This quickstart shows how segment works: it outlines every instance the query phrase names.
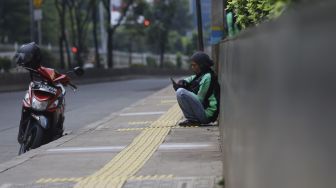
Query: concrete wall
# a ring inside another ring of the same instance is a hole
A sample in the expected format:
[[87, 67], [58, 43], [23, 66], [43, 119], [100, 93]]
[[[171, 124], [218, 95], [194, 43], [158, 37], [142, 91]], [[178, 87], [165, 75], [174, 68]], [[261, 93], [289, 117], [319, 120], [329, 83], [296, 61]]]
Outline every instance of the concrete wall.
[[243, 33], [234, 39], [222, 42], [220, 46], [219, 62], [220, 78], [222, 95], [220, 121], [226, 188], [327, 188], [336, 187], [336, 25], [336, 1], [318, 1], [314, 3], [304, 4], [288, 12], [278, 20], [258, 26]]

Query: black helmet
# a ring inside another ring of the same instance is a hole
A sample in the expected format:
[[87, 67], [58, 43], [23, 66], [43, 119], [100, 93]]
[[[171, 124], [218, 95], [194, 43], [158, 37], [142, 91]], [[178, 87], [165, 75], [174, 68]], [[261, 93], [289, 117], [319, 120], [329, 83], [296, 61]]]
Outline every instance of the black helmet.
[[14, 61], [18, 66], [22, 66], [34, 69], [37, 69], [41, 64], [41, 54], [39, 46], [34, 42], [30, 42], [32, 43], [24, 44], [17, 50], [17, 51], [14, 57]]

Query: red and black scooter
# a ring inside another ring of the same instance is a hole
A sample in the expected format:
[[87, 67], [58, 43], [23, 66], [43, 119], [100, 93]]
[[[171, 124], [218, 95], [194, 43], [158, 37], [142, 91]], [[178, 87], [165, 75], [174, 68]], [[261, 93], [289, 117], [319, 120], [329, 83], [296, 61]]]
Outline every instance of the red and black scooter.
[[38, 147], [49, 142], [59, 138], [63, 135], [63, 128], [65, 105], [65, 96], [66, 92], [64, 86], [71, 86], [74, 90], [78, 89], [75, 85], [71, 83], [70, 78], [67, 74], [74, 73], [80, 77], [84, 72], [79, 66], [66, 74], [57, 73], [54, 69], [46, 68], [41, 66], [35, 70], [28, 67], [23, 67], [30, 72], [31, 81], [27, 92], [25, 95], [23, 102], [22, 113], [18, 138], [20, 145], [19, 155], [27, 151]]

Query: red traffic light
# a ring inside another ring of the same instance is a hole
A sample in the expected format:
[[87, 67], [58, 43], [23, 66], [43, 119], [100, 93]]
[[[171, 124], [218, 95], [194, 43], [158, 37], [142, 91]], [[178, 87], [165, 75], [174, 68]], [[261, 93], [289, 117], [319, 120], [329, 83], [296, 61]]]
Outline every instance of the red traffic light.
[[72, 47], [71, 49], [72, 53], [77, 53], [78, 51], [77, 47]]
[[148, 27], [150, 25], [150, 21], [147, 19], [145, 19], [143, 23], [145, 27]]

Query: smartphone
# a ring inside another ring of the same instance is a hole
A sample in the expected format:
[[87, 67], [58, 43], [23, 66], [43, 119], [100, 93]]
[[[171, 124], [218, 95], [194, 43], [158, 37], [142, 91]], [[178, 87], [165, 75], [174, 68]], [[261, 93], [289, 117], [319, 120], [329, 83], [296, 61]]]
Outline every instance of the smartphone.
[[170, 79], [173, 85], [177, 84], [173, 78], [171, 76]]

